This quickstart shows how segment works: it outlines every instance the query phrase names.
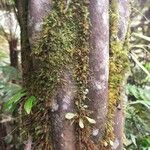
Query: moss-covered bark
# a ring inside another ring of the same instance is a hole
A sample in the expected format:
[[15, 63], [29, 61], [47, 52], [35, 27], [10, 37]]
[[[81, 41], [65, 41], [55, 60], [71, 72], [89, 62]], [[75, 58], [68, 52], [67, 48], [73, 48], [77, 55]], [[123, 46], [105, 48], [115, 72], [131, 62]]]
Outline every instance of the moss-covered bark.
[[129, 65], [128, 56], [128, 35], [129, 15], [129, 9], [130, 11], [129, 1], [115, 0], [111, 0], [110, 3], [110, 67], [109, 74], [110, 72], [109, 81], [109, 99], [108, 116], [106, 134], [106, 140], [108, 144], [108, 148], [109, 147], [113, 149], [118, 150], [123, 148], [123, 139], [124, 117], [124, 113], [123, 104], [124, 98], [122, 92], [124, 92], [124, 88], [125, 84], [121, 84], [123, 83], [125, 78], [125, 74], [127, 70]]
[[[23, 124], [22, 134], [24, 138], [28, 140], [33, 149], [56, 150], [98, 150], [109, 149], [114, 139], [113, 132], [114, 117], [116, 106], [119, 102], [120, 90], [120, 86], [127, 63], [126, 51], [123, 50], [124, 44], [124, 35], [118, 32], [123, 28], [119, 23], [119, 8], [117, 0], [110, 1], [111, 10], [110, 15], [110, 30], [111, 34], [109, 39], [109, 1], [103, 0], [81, 0], [83, 1], [76, 0], [72, 1], [56, 0], [51, 1], [47, 0], [31, 0], [29, 2], [21, 0], [19, 4], [19, 14], [23, 16], [20, 20], [22, 35], [22, 56], [24, 87], [26, 87], [28, 94], [37, 97], [37, 103], [30, 115], [22, 118]], [[107, 117], [108, 89], [109, 55], [109, 41], [110, 43], [110, 72], [108, 118]], [[67, 113], [71, 113], [75, 115], [71, 120], [67, 120], [65, 117]]]
[[[85, 99], [85, 91], [87, 87], [88, 61], [88, 54], [89, 48], [88, 37], [89, 31], [88, 5], [87, 1], [80, 2], [76, 0], [67, 2], [55, 0], [53, 2], [52, 11], [49, 10], [49, 14], [45, 13], [45, 8], [40, 8], [50, 1], [35, 1], [29, 2], [29, 13], [28, 32], [30, 36], [30, 46], [32, 50], [33, 69], [32, 74], [30, 77], [30, 83], [28, 85], [28, 89], [29, 93], [35, 95], [38, 100], [36, 107], [31, 115], [25, 122], [25, 138], [29, 133], [32, 137], [33, 147], [37, 148], [52, 149], [50, 148], [63, 150], [70, 149], [75, 150], [80, 145], [81, 147], [82, 131], [79, 127], [79, 118], [84, 118], [86, 111], [82, 109]], [[72, 125], [70, 121], [65, 118], [66, 113], [73, 112], [78, 114], [78, 118], [73, 121], [76, 122]], [[34, 17], [35, 14], [40, 11], [42, 12], [38, 16]], [[78, 103], [75, 109], [75, 102]], [[38, 121], [42, 118], [42, 122]], [[30, 122], [34, 122], [32, 126]], [[36, 9], [38, 6], [40, 9]], [[76, 125], [76, 130], [74, 129]]]

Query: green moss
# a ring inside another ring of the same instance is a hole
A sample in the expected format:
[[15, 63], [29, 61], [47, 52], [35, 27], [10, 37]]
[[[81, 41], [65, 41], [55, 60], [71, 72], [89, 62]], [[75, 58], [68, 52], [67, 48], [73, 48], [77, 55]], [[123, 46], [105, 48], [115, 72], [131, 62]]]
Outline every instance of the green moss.
[[114, 118], [116, 107], [120, 100], [120, 95], [122, 91], [120, 90], [121, 88], [122, 82], [124, 78], [125, 73], [129, 65], [128, 56], [128, 45], [126, 41], [122, 41], [118, 38], [119, 24], [119, 17], [118, 2], [114, 0], [114, 1], [111, 2], [110, 17], [110, 63], [109, 90], [109, 96], [108, 115], [107, 113], [108, 121], [106, 127], [106, 133], [105, 140], [107, 143], [109, 148], [110, 147], [111, 147], [110, 141], [113, 141], [114, 139]]
[[[28, 86], [28, 90], [31, 95], [35, 95], [38, 99], [38, 102], [36, 106], [31, 115], [23, 118], [24, 131], [23, 134], [26, 138], [30, 132], [33, 138], [33, 142], [37, 145], [36, 149], [42, 149], [51, 150], [51, 128], [49, 114], [50, 109], [53, 97], [56, 93], [57, 89], [60, 85], [65, 83], [62, 77], [62, 72], [65, 70], [69, 71], [72, 75], [78, 90], [74, 102], [78, 103], [76, 110], [78, 114], [81, 118], [86, 115], [88, 116], [88, 110], [83, 108], [84, 104], [87, 99], [85, 92], [87, 88], [88, 81], [89, 67], [89, 23], [88, 0], [83, 0], [81, 1], [77, 0], [71, 1], [67, 8], [64, 0], [54, 0], [53, 4], [53, 8], [49, 15], [45, 19], [42, 31], [36, 42], [32, 51], [32, 55], [34, 59], [34, 65], [37, 66], [33, 73]], [[111, 6], [110, 21], [111, 32], [110, 43], [110, 67], [109, 90], [109, 107], [107, 128], [105, 141], [106, 140], [108, 144], [110, 140], [113, 141], [113, 122], [114, 112], [116, 105], [119, 100], [120, 90], [121, 81], [122, 81], [125, 70], [128, 66], [127, 51], [124, 46], [124, 42], [118, 41], [118, 7], [117, 2]], [[77, 125], [77, 131], [79, 136], [78, 140], [79, 139], [86, 143], [86, 138], [89, 134], [90, 131], [88, 127], [84, 130], [81, 131]]]
[[[42, 32], [39, 39], [37, 36], [37, 41], [34, 45], [34, 47], [32, 51], [32, 55], [37, 66], [35, 71], [34, 71], [29, 85], [28, 92], [38, 97], [38, 102], [35, 109], [33, 110], [33, 114], [27, 118], [25, 116], [25, 125], [24, 127], [26, 131], [23, 136], [27, 136], [29, 132], [32, 136], [35, 144], [39, 142], [38, 147], [43, 148], [47, 150], [51, 149], [51, 139], [50, 132], [51, 134], [49, 113], [51, 104], [56, 91], [60, 85], [65, 83], [61, 73], [66, 70], [70, 72], [72, 75], [76, 85], [78, 88], [77, 95], [74, 100], [78, 102], [77, 112], [80, 116], [85, 114], [81, 108], [86, 100], [85, 95], [85, 90], [87, 87], [87, 81], [89, 69], [88, 57], [89, 49], [89, 28], [88, 5], [87, 0], [80, 1], [76, 0], [72, 2], [66, 8], [67, 4], [62, 0], [55, 0], [53, 4], [53, 8], [49, 15], [45, 19]], [[77, 131], [80, 132], [80, 130]]]

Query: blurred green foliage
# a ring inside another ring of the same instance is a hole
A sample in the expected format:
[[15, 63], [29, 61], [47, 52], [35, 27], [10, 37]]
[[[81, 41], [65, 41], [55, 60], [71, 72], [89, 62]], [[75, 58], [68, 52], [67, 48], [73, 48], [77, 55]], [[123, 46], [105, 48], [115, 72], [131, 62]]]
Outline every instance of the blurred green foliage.
[[128, 83], [126, 86], [126, 92], [128, 96], [128, 100], [126, 108], [126, 116], [125, 129], [126, 133], [125, 148], [127, 150], [150, 150], [150, 45], [149, 47], [150, 41], [150, 36], [149, 38], [150, 32], [150, 16], [147, 14], [150, 14], [150, 4], [148, 0], [144, 0], [142, 1], [134, 1], [131, 17], [131, 70], [131, 74], [128, 79]]
[[19, 83], [21, 79], [21, 75], [19, 71], [16, 69], [10, 66], [9, 65], [7, 62], [7, 55], [2, 51], [0, 51], [0, 103], [2, 106], [2, 103], [6, 101], [16, 93], [20, 90], [21, 90], [21, 86], [17, 83]]
[[126, 136], [128, 140], [127, 139], [126, 148], [128, 150], [148, 150], [150, 147], [150, 107], [150, 90], [133, 85], [128, 84], [126, 88], [127, 88], [127, 93], [129, 97], [129, 100], [126, 111]]

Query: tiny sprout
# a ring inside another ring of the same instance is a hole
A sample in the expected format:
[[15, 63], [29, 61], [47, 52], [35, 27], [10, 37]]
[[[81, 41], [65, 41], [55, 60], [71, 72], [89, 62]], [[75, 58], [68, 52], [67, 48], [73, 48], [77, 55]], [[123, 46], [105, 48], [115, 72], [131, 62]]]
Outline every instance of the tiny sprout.
[[83, 119], [81, 118], [79, 118], [79, 127], [83, 129], [84, 127]]
[[76, 106], [79, 106], [79, 102], [77, 101], [75, 102]]
[[86, 116], [85, 118], [87, 119], [89, 123], [94, 124], [96, 124], [96, 121], [93, 119]]
[[87, 99], [86, 98], [85, 94], [83, 97], [83, 100]]
[[88, 106], [86, 105], [82, 106], [85, 108], [88, 108]]
[[77, 116], [77, 114], [75, 113], [67, 113], [65, 116], [66, 119], [70, 120]]
[[89, 90], [87, 89], [85, 89], [84, 93], [85, 95], [89, 93]]
[[84, 91], [87, 93], [90, 91], [87, 89]]

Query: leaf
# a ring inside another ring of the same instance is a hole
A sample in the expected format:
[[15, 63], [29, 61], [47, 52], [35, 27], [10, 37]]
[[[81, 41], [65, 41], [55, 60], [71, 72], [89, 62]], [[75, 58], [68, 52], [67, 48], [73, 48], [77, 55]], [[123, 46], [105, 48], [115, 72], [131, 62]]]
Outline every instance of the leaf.
[[19, 92], [12, 97], [5, 103], [4, 104], [3, 109], [7, 111], [10, 111], [13, 106], [16, 105], [17, 102], [24, 96], [25, 96], [26, 93], [22, 93], [22, 92], [23, 91]]
[[87, 119], [89, 123], [94, 124], [97, 122], [93, 119], [92, 118], [86, 117], [86, 119]]
[[148, 137], [146, 137], [142, 138], [140, 142], [141, 142], [142, 146], [146, 148], [150, 148], [150, 136]]
[[67, 113], [65, 116], [66, 119], [70, 120], [74, 118], [74, 117], [78, 115], [74, 113]]
[[150, 48], [150, 46], [149, 45], [145, 45], [139, 44], [137, 45], [133, 45], [132, 48], [139, 48], [143, 50], [148, 53], [150, 53], [150, 52], [148, 51], [149, 50], [144, 47]]
[[36, 98], [34, 96], [30, 96], [32, 97], [29, 97], [26, 101], [24, 105], [24, 108], [27, 113], [27, 114], [31, 114], [30, 113], [35, 101], [36, 101]]
[[149, 110], [150, 108], [150, 101], [138, 100], [134, 102], [130, 102], [129, 105], [140, 104], [141, 104], [148, 108]]
[[134, 54], [133, 52], [131, 53], [130, 54], [132, 58], [139, 67], [146, 73], [149, 78], [150, 78], [150, 73], [138, 60], [136, 54]]
[[18, 70], [16, 68], [9, 66], [5, 65], [7, 66], [2, 66], [0, 67], [2, 70], [3, 75], [6, 80], [7, 78], [7, 81], [13, 80], [17, 80], [18, 81], [21, 77], [21, 75], [20, 75]]
[[83, 119], [81, 117], [79, 120], [79, 127], [83, 129], [84, 127]]
[[88, 106], [86, 105], [84, 105], [83, 108], [88, 108]]
[[144, 34], [133, 33], [134, 36], [141, 38], [150, 42], [150, 37], [143, 35]]
[[133, 95], [138, 101], [140, 99], [144, 101], [150, 101], [150, 94], [149, 90], [143, 88], [133, 85], [127, 84], [126, 89], [126, 93], [129, 95]]
[[135, 136], [132, 134], [130, 134], [131, 139], [134, 145], [137, 147], [136, 140], [136, 136]]

